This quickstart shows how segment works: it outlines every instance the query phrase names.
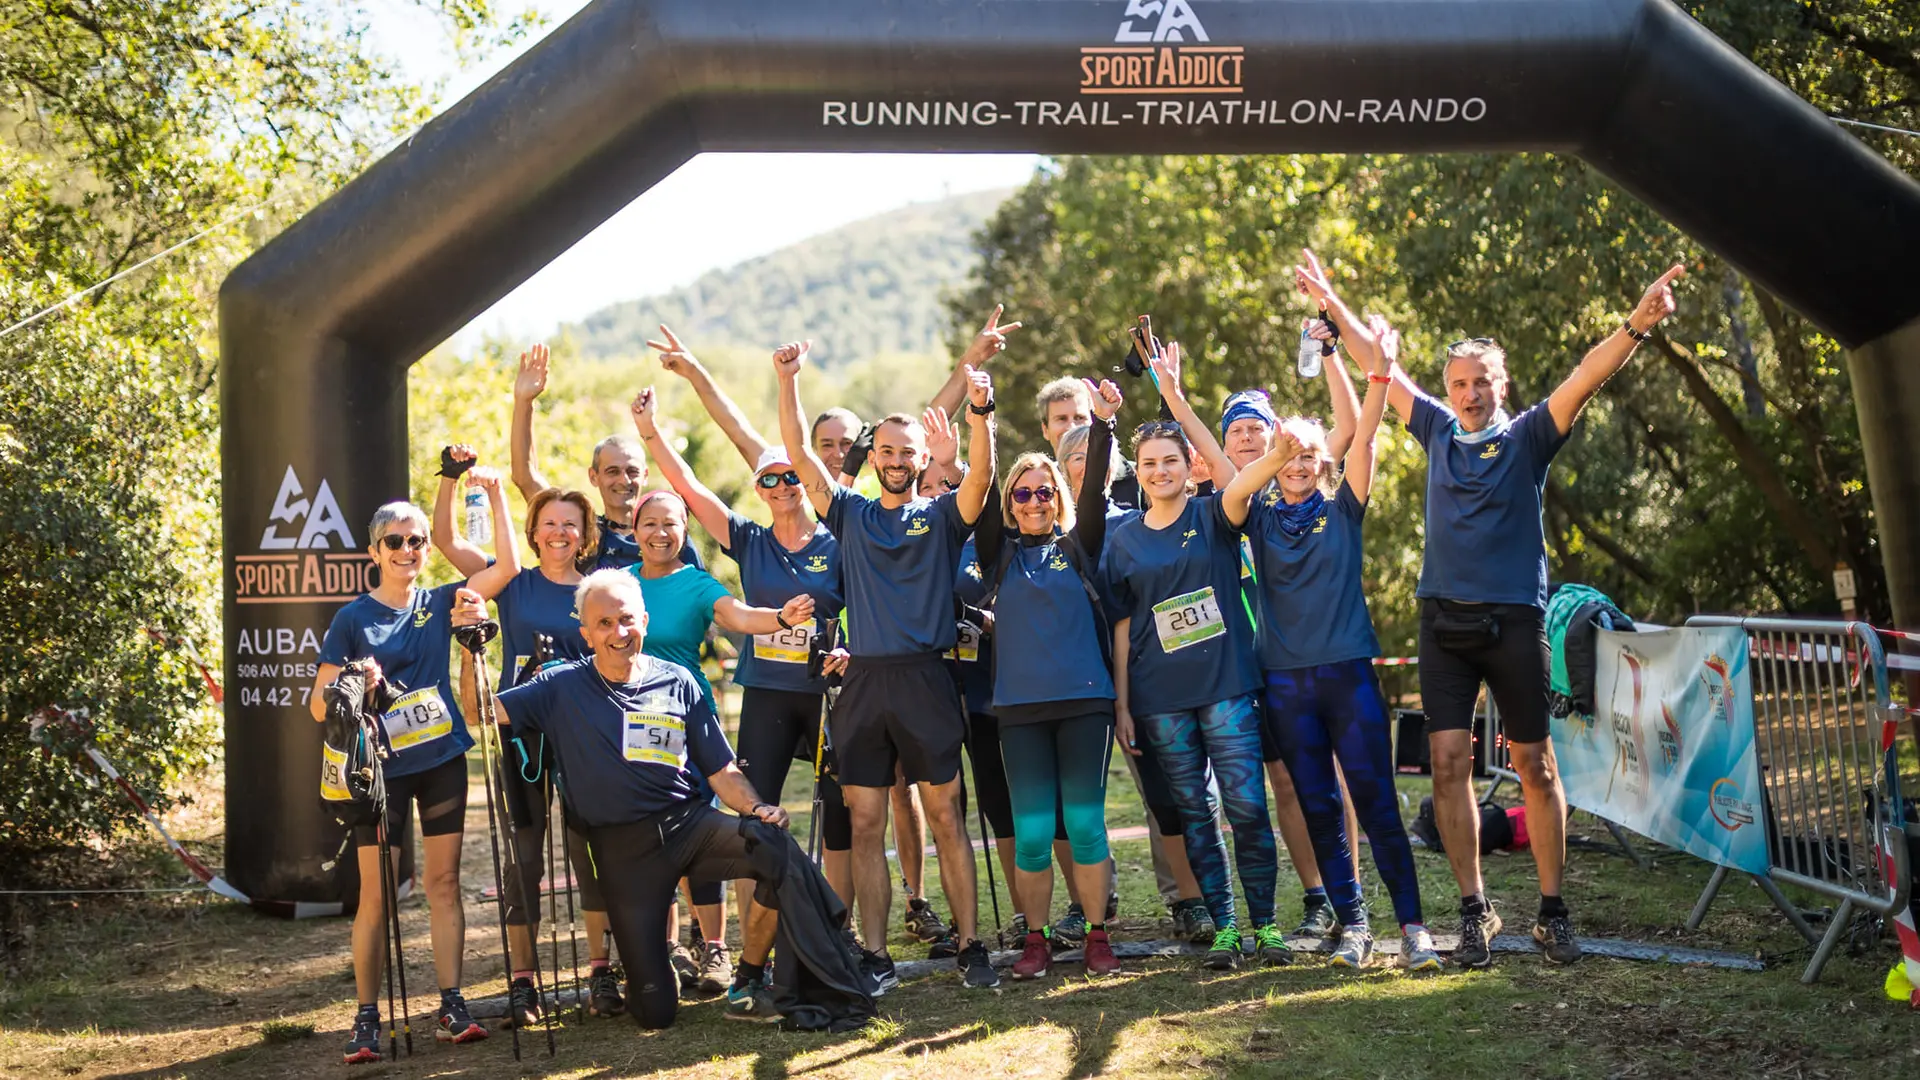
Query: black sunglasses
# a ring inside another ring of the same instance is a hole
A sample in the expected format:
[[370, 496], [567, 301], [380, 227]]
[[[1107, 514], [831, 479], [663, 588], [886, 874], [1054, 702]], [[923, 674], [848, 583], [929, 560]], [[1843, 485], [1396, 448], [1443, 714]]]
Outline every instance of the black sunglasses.
[[1497, 341], [1491, 337], [1474, 337], [1459, 340], [1448, 345], [1446, 351], [1450, 353], [1464, 346], [1471, 345], [1485, 346], [1490, 345], [1497, 345]]
[[1153, 420], [1142, 424], [1136, 429], [1135, 436], [1136, 440], [1159, 438], [1169, 438], [1185, 441], [1184, 429], [1177, 421], [1163, 420]]
[[777, 488], [783, 482], [790, 486], [799, 486], [801, 481], [796, 472], [790, 470], [783, 473], [776, 473], [770, 472], [762, 474], [756, 478], [756, 483], [760, 488], [770, 490]]
[[1019, 487], [1012, 490], [1011, 497], [1015, 503], [1024, 505], [1030, 501], [1036, 500], [1043, 505], [1051, 504], [1056, 494], [1054, 487], [1044, 485], [1036, 488]]
[[418, 535], [402, 536], [388, 533], [380, 538], [381, 544], [389, 551], [398, 552], [403, 546], [412, 551], [418, 551], [424, 548], [428, 542], [428, 538]]

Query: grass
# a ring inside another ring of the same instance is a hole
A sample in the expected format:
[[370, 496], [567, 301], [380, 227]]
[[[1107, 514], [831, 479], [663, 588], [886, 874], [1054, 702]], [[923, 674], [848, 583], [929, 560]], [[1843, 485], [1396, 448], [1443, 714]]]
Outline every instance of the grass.
[[[1834, 1077], [1920, 1074], [1920, 1016], [1885, 1000], [1878, 986], [1895, 957], [1885, 937], [1865, 956], [1837, 955], [1816, 987], [1797, 982], [1809, 951], [1751, 885], [1729, 884], [1699, 933], [1680, 928], [1711, 867], [1663, 850], [1644, 873], [1617, 855], [1578, 846], [1571, 854], [1566, 889], [1582, 932], [1759, 954], [1769, 965], [1761, 974], [1589, 959], [1573, 969], [1548, 969], [1535, 957], [1503, 956], [1491, 971], [1413, 978], [1385, 968], [1344, 975], [1313, 959], [1288, 968], [1209, 973], [1185, 958], [1130, 963], [1122, 976], [1095, 982], [1062, 965], [1048, 981], [968, 994], [947, 974], [910, 981], [882, 1001], [882, 1019], [862, 1033], [825, 1038], [724, 1021], [719, 1001], [688, 1003], [669, 1032], [642, 1032], [625, 1020], [562, 1024], [551, 1059], [539, 1032], [526, 1033], [517, 1064], [505, 1032], [474, 1046], [438, 1046], [426, 1032], [433, 981], [424, 904], [410, 900], [402, 914], [415, 1007], [416, 1057], [349, 1073], [335, 1063], [354, 1009], [344, 921], [277, 922], [198, 893], [46, 903], [15, 915], [32, 929], [0, 988], [0, 1076], [284, 1078], [320, 1075], [604, 1078], [647, 1075], [674, 1080], [768, 1080], [801, 1074], [854, 1080], [1096, 1077], [1449, 1076], [1631, 1077], [1684, 1075]], [[479, 890], [492, 882], [478, 789], [467, 819], [465, 983], [471, 997], [500, 992], [499, 935]], [[1165, 936], [1145, 840], [1116, 842], [1122, 892], [1117, 940]], [[1534, 893], [1530, 858], [1490, 856], [1485, 873], [1513, 931], [1525, 933]], [[201, 807], [169, 823], [203, 853], [218, 854], [218, 779], [206, 783]], [[1430, 922], [1450, 930], [1453, 887], [1443, 856], [1417, 856]], [[1108, 793], [1114, 827], [1143, 820], [1124, 768], [1116, 761]], [[144, 852], [136, 856], [155, 885], [178, 880], [178, 869]], [[804, 812], [810, 785], [796, 762], [785, 800]], [[1297, 915], [1299, 886], [1282, 866], [1281, 917]], [[925, 955], [897, 929], [892, 946], [902, 960]], [[1409, 817], [1427, 787], [1417, 778], [1403, 785]], [[1581, 816], [1573, 832], [1605, 837], [1597, 822]], [[936, 860], [927, 860], [928, 885], [941, 909]], [[1383, 890], [1369, 882], [1375, 912], [1390, 910]]]

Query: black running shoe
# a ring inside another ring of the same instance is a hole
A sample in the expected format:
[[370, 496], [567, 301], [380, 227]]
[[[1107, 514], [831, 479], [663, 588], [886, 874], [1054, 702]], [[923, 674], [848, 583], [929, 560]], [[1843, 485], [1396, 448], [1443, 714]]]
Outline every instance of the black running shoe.
[[1083, 906], [1077, 903], [1070, 903], [1066, 913], [1062, 918], [1054, 923], [1051, 931], [1053, 947], [1056, 952], [1078, 949], [1084, 946], [1088, 929], [1088, 925]]
[[380, 1044], [382, 1031], [377, 1010], [370, 1012], [363, 1010], [356, 1014], [349, 1041], [346, 1046], [343, 1059], [347, 1065], [377, 1062], [381, 1060]]
[[947, 925], [927, 901], [916, 897], [908, 899], [908, 906], [904, 916], [905, 928], [923, 943], [934, 944], [947, 935]]
[[888, 957], [863, 948], [860, 955], [860, 968], [869, 977], [871, 997], [878, 998], [891, 991], [899, 989], [900, 983], [893, 961]]
[[1490, 904], [1474, 915], [1462, 910], [1459, 944], [1452, 956], [1452, 963], [1471, 969], [1483, 969], [1489, 967], [1492, 961], [1491, 942], [1500, 933], [1503, 923]]
[[686, 946], [677, 942], [671, 945], [670, 964], [677, 978], [679, 994], [685, 996], [692, 993], [700, 978], [700, 966], [693, 954]]
[[508, 1016], [504, 1027], [530, 1028], [539, 1024], [542, 1018], [542, 1004], [539, 992], [530, 978], [522, 977], [513, 980], [510, 987]]
[[623, 1015], [627, 1009], [620, 988], [620, 976], [616, 974], [612, 966], [608, 965], [594, 970], [589, 979], [589, 1000], [588, 1011], [591, 1016], [604, 1018]]
[[984, 943], [976, 939], [969, 942], [959, 953], [957, 964], [963, 974], [964, 985], [969, 989], [994, 989], [1001, 984]]
[[1584, 951], [1575, 939], [1569, 916], [1563, 914], [1539, 919], [1532, 931], [1532, 937], [1550, 963], [1562, 965], [1574, 963], [1582, 957]]
[[1322, 939], [1332, 937], [1338, 928], [1338, 919], [1329, 898], [1323, 895], [1309, 894], [1306, 898], [1301, 922], [1294, 930], [1292, 936]]
[[928, 956], [929, 960], [936, 960], [952, 958], [959, 954], [959, 946], [956, 928], [950, 924], [943, 928], [942, 936], [930, 944]]
[[463, 998], [457, 993], [443, 995], [435, 1029], [437, 1040], [459, 1044], [484, 1040], [489, 1036], [487, 1030], [471, 1018]]

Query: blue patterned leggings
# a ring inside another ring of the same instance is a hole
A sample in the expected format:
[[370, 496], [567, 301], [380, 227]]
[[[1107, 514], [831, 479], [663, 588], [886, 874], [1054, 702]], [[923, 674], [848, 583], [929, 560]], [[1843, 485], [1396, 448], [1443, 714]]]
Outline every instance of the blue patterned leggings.
[[1256, 927], [1273, 921], [1278, 864], [1276, 844], [1268, 814], [1260, 737], [1260, 718], [1255, 696], [1248, 694], [1194, 709], [1135, 717], [1136, 729], [1157, 758], [1180, 812], [1188, 858], [1211, 915], [1218, 927], [1238, 925], [1222, 839], [1213, 815], [1208, 789], [1210, 772], [1218, 786], [1221, 804], [1234, 837], [1234, 856], [1251, 921]]

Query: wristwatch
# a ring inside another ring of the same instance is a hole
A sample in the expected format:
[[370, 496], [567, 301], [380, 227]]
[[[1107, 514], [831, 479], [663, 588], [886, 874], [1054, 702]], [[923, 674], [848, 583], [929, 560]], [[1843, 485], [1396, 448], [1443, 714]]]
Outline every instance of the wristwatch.
[[985, 407], [974, 405], [970, 400], [968, 404], [968, 410], [971, 414], [984, 416], [993, 413], [996, 407], [996, 401], [991, 398]]
[[1638, 330], [1627, 320], [1623, 320], [1622, 325], [1622, 329], [1633, 339], [1638, 342], [1645, 342], [1651, 339], [1651, 331], [1645, 332]]
[[784, 630], [789, 630], [793, 629], [793, 624], [788, 623], [784, 618], [783, 612], [776, 608], [776, 623]]

